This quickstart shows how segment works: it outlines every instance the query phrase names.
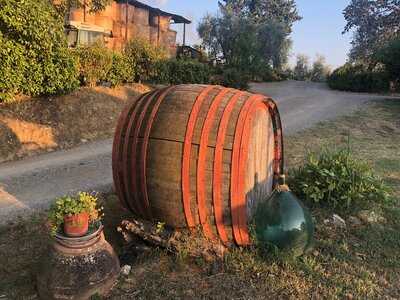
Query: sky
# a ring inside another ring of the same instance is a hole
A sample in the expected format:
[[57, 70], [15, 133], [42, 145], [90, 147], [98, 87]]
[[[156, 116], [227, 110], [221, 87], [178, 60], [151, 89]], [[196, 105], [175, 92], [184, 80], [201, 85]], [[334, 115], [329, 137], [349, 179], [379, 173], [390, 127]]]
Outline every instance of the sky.
[[[297, 54], [304, 54], [310, 57], [311, 63], [317, 54], [325, 56], [327, 63], [333, 67], [339, 66], [345, 63], [350, 47], [351, 34], [342, 35], [343, 29], [346, 23], [342, 13], [343, 9], [349, 4], [350, 0], [296, 0], [299, 12], [303, 19], [294, 25], [291, 37], [293, 41], [293, 45], [290, 58], [290, 64], [294, 65]], [[218, 9], [218, 1], [208, 0], [143, 0], [148, 4], [170, 12], [182, 15], [193, 21], [193, 23], [187, 27], [187, 40], [189, 44], [199, 44], [200, 40], [196, 32], [197, 24], [206, 13], [216, 13]], [[174, 29], [178, 31], [178, 43], [182, 43], [182, 24], [178, 25], [174, 25]]]

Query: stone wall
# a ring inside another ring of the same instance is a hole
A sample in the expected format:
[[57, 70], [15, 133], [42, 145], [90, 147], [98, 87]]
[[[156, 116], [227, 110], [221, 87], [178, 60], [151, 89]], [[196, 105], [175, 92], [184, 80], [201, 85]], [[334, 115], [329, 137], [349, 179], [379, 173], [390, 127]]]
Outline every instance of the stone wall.
[[171, 18], [168, 16], [158, 16], [152, 13], [148, 10], [128, 5], [128, 12], [125, 4], [114, 2], [111, 5], [107, 6], [105, 10], [94, 14], [87, 13], [84, 21], [84, 9], [71, 9], [69, 16], [69, 20], [83, 23], [87, 25], [91, 24], [102, 27], [107, 31], [112, 33], [112, 37], [106, 39], [106, 44], [110, 49], [117, 50], [122, 50], [125, 44], [126, 40], [137, 38], [141, 38], [150, 42], [151, 44], [164, 47], [172, 58], [176, 55], [176, 32], [170, 29]]

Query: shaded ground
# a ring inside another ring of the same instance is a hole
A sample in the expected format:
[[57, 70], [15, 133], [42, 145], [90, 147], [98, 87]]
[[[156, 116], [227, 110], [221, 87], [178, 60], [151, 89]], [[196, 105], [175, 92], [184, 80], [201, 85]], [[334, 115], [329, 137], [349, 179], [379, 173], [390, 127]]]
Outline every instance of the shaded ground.
[[46, 152], [63, 149], [69, 149], [83, 143], [96, 140], [108, 138], [113, 135], [117, 117], [124, 106], [129, 99], [134, 99], [141, 94], [150, 90], [146, 85], [134, 84], [112, 89], [103, 87], [89, 88], [82, 88], [68, 95], [56, 97], [26, 98], [10, 104], [0, 104], [0, 163]]
[[[339, 229], [324, 224], [323, 220], [332, 215], [332, 211], [317, 209], [312, 212], [316, 222], [316, 249], [311, 253], [296, 260], [284, 260], [280, 257], [264, 257], [251, 249], [234, 251], [222, 262], [213, 265], [200, 260], [190, 260], [183, 254], [172, 256], [155, 249], [138, 257], [124, 258], [123, 262], [133, 264], [132, 274], [126, 278], [121, 278], [108, 299], [166, 299], [189, 298], [248, 299], [393, 299], [400, 299], [400, 156], [400, 121], [400, 101], [387, 101], [370, 104], [358, 112], [331, 122], [325, 122], [287, 138], [286, 143], [287, 164], [291, 166], [301, 163], [306, 149], [317, 149], [325, 145], [347, 146], [349, 139], [355, 155], [369, 162], [392, 188], [392, 202], [384, 205], [375, 204], [374, 210], [386, 218], [386, 223], [366, 224]], [[45, 247], [46, 235], [42, 225], [44, 218], [42, 214], [27, 222], [17, 222], [13, 226], [0, 227], [0, 295], [1, 299], [37, 299], [34, 283], [35, 266], [40, 256], [46, 252]], [[122, 218], [115, 195], [106, 195], [106, 220], [107, 236], [117, 250], [121, 252], [121, 239], [114, 229]], [[350, 215], [341, 215], [347, 220]]]

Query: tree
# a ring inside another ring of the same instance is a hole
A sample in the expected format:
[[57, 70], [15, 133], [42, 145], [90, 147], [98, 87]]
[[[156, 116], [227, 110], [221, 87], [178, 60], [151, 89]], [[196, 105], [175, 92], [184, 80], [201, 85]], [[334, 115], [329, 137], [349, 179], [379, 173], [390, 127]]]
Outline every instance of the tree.
[[83, 8], [88, 10], [88, 12], [92, 13], [103, 10], [107, 7], [106, 6], [113, 2], [111, 1], [113, 0], [51, 0], [52, 3], [56, 9], [59, 14], [63, 16], [70, 11], [71, 8]]
[[266, 62], [271, 65], [276, 69], [280, 69], [288, 62], [289, 51], [291, 47], [292, 43], [286, 32], [282, 23], [272, 21], [268, 21], [260, 25], [258, 36], [260, 44], [260, 47]]
[[260, 64], [262, 56], [257, 35], [257, 27], [252, 20], [242, 15], [238, 15], [228, 6], [220, 6], [222, 16], [217, 17], [208, 15], [201, 21], [198, 27], [198, 31], [203, 40], [203, 44], [211, 56], [216, 58], [221, 57], [229, 67], [233, 67], [243, 72], [252, 73], [251, 69]]
[[298, 54], [297, 57], [296, 65], [294, 69], [294, 78], [297, 80], [304, 81], [309, 79], [309, 57], [303, 54]]
[[296, 3], [294, 0], [224, 0], [222, 6], [229, 8], [237, 15], [241, 14], [253, 18], [256, 23], [260, 24], [271, 21], [284, 24], [288, 32], [291, 33], [291, 28], [295, 22], [301, 20], [297, 10]]
[[[228, 62], [228, 63], [238, 59], [245, 63], [251, 63], [263, 61], [265, 65], [272, 65], [279, 70], [286, 63], [291, 43], [289, 37], [293, 23], [301, 19], [298, 14], [294, 0], [225, 0], [219, 3], [220, 14], [216, 16], [207, 15], [203, 18], [198, 27], [199, 34], [203, 41], [203, 44], [211, 56], [216, 57], [220, 56]], [[248, 55], [248, 59], [245, 59], [245, 55]]]
[[373, 65], [375, 61], [374, 54], [382, 45], [391, 40], [400, 34], [400, 0], [381, 0], [377, 1], [363, 0], [352, 0], [343, 12], [347, 23], [343, 33], [349, 32], [355, 29], [350, 56], [352, 61], [361, 60]]
[[219, 28], [219, 19], [216, 17], [208, 14], [202, 18], [202, 19], [199, 23], [197, 30], [199, 35], [202, 39], [202, 44], [208, 52], [209, 56], [215, 59], [221, 54], [222, 50], [219, 39], [220, 39]]
[[380, 50], [378, 52], [376, 56], [377, 60], [384, 65], [386, 70], [389, 74], [390, 78], [393, 82], [392, 86], [398, 84], [400, 80], [400, 37], [388, 43]]
[[329, 67], [326, 63], [325, 57], [321, 55], [317, 55], [316, 59], [313, 63], [312, 69], [311, 69], [309, 77], [310, 77], [311, 81], [318, 82], [325, 82], [330, 72], [330, 68]]

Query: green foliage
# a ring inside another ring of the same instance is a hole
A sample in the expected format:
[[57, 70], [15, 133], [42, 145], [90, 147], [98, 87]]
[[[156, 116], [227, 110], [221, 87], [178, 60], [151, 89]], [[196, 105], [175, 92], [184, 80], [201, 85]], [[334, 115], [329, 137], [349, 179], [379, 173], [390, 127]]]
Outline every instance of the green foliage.
[[60, 15], [60, 16], [64, 17], [66, 13], [68, 13], [70, 8], [82, 8], [86, 6], [87, 11], [91, 13], [94, 13], [105, 9], [107, 5], [111, 4], [113, 0], [93, 0], [89, 1], [85, 0], [60, 0], [56, 1], [51, 1], [53, 4], [55, 8]]
[[184, 84], [188, 83], [201, 84], [205, 84], [210, 83], [211, 69], [208, 65], [195, 60], [183, 59], [170, 59], [168, 60], [162, 60], [157, 62], [155, 66], [156, 71], [151, 78], [153, 82], [167, 84]]
[[378, 61], [386, 66], [385, 67], [385, 68], [389, 74], [392, 80], [400, 80], [400, 37], [398, 38], [393, 40], [388, 43], [388, 44], [378, 51], [376, 56]]
[[374, 55], [381, 46], [395, 37], [399, 35], [400, 31], [399, 23], [400, 17], [400, 4], [398, 0], [382, 0], [378, 1], [352, 0], [344, 11], [344, 16], [347, 22], [343, 33], [354, 32], [350, 57], [354, 61], [362, 61], [368, 64], [375, 63]]
[[288, 62], [289, 52], [292, 45], [292, 40], [287, 36], [289, 35], [288, 30], [282, 22], [275, 21], [271, 20], [267, 20], [267, 21], [259, 26], [258, 37], [257, 37], [260, 44], [260, 50], [264, 57], [267, 64], [272, 64], [274, 68], [280, 70]]
[[387, 200], [388, 196], [387, 188], [379, 178], [374, 175], [372, 169], [366, 164], [356, 159], [351, 155], [349, 150], [333, 150], [323, 149], [319, 154], [313, 153], [309, 153], [306, 159], [305, 164], [297, 169], [290, 171], [290, 185], [294, 193], [307, 202], [312, 205], [319, 205], [346, 210], [353, 209], [355, 206], [360, 207], [365, 206], [372, 201], [383, 201]]
[[14, 95], [19, 92], [24, 82], [24, 71], [26, 67], [26, 61], [24, 57], [24, 47], [21, 45], [11, 40], [4, 39], [0, 32], [0, 101], [11, 101]]
[[281, 81], [285, 79], [285, 75], [282, 71], [278, 71], [275, 69], [270, 68], [272, 67], [267, 66], [260, 69], [259, 74], [260, 77], [263, 82], [270, 82]]
[[378, 92], [387, 91], [389, 88], [389, 77], [386, 72], [381, 70], [373, 71], [368, 70], [365, 66], [359, 65], [345, 64], [344, 66], [340, 67], [332, 72], [332, 73], [328, 78], [328, 83], [329, 87], [333, 89], [357, 92]]
[[113, 55], [111, 51], [106, 48], [100, 43], [96, 43], [89, 46], [82, 46], [75, 49], [79, 64], [79, 70], [81, 81], [84, 85], [95, 86], [97, 82], [101, 80], [106, 78], [112, 67], [113, 59]]
[[114, 87], [116, 86], [126, 82], [132, 81], [133, 79], [133, 75], [134, 73], [125, 55], [122, 54], [117, 52], [112, 53], [112, 64], [111, 68], [108, 72], [106, 78], [104, 79], [112, 84], [110, 85]]
[[[207, 50], [210, 57], [224, 60], [228, 69], [236, 69], [236, 73], [238, 72], [249, 75], [251, 80], [260, 75], [256, 72], [260, 66], [272, 66], [279, 71], [287, 61], [291, 42], [289, 37], [293, 23], [301, 19], [297, 11], [296, 6], [294, 1], [274, 0], [244, 1], [234, 0], [224, 1], [219, 3], [220, 14], [214, 16], [209, 14], [202, 19], [198, 26], [198, 32], [203, 41], [203, 45]], [[231, 74], [232, 70], [227, 70]]]
[[221, 83], [223, 86], [235, 88], [244, 90], [248, 88], [248, 84], [250, 80], [250, 75], [247, 74], [235, 68], [228, 68], [230, 67], [223, 69], [222, 77], [222, 81]]
[[79, 214], [85, 212], [89, 214], [89, 222], [92, 223], [101, 219], [103, 215], [102, 212], [102, 208], [97, 208], [97, 202], [98, 200], [96, 196], [84, 192], [80, 192], [77, 196], [73, 197], [67, 196], [56, 199], [55, 203], [53, 203], [51, 207], [49, 212], [48, 219], [51, 229], [52, 234], [55, 234], [60, 227], [64, 222], [64, 216], [70, 216]]
[[291, 44], [289, 36], [292, 30], [293, 24], [301, 19], [294, 0], [225, 0], [223, 5], [220, 5], [221, 10], [232, 13], [246, 20], [246, 19], [255, 25], [254, 31], [257, 37], [259, 52], [266, 64], [270, 64], [276, 69], [281, 69], [287, 61]]
[[10, 100], [15, 93], [24, 93], [28, 95], [54, 94], [63, 93], [73, 90], [78, 86], [76, 61], [68, 49], [63, 30], [63, 22], [47, 0], [32, 0], [22, 1], [0, 0], [0, 53], [1, 57], [0, 66], [0, 101], [7, 99]]
[[131, 69], [134, 70], [134, 80], [139, 82], [143, 81], [147, 81], [155, 76], [157, 71], [157, 66], [158, 62], [166, 58], [166, 52], [161, 48], [154, 46], [147, 41], [143, 39], [132, 39], [126, 46], [124, 52], [126, 56]]

